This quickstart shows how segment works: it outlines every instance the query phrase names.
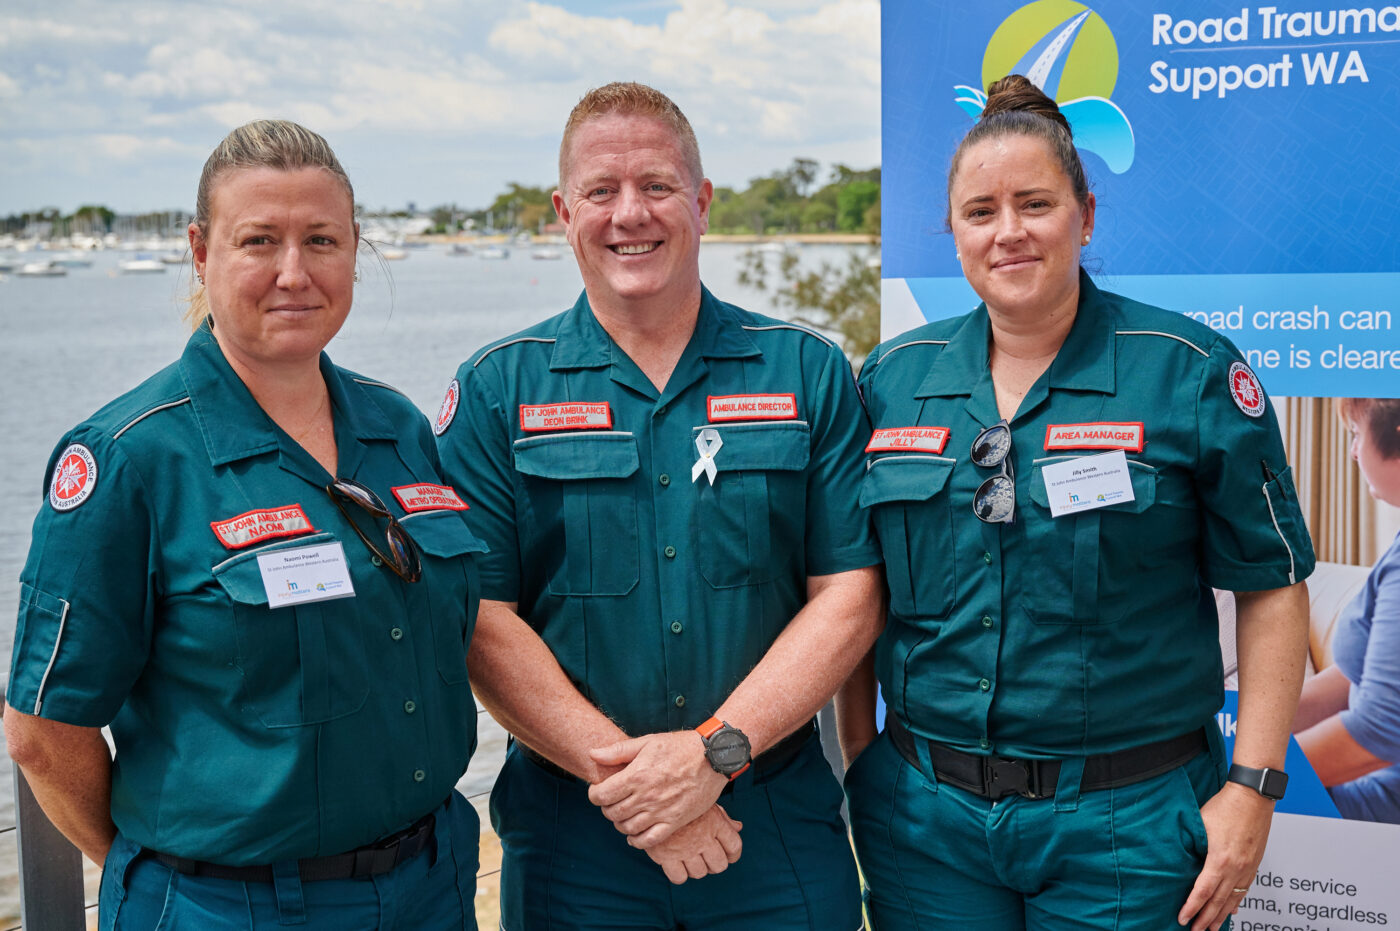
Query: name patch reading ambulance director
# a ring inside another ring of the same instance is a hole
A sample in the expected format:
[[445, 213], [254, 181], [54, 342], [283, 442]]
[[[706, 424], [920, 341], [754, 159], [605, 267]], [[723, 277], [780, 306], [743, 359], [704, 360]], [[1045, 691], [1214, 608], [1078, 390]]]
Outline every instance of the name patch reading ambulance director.
[[577, 429], [610, 429], [613, 423], [609, 402], [562, 402], [542, 405], [520, 405], [521, 431], [532, 432]]
[[757, 394], [750, 395], [708, 396], [708, 418], [710, 422], [772, 419], [776, 420], [797, 419], [797, 408], [795, 394]]

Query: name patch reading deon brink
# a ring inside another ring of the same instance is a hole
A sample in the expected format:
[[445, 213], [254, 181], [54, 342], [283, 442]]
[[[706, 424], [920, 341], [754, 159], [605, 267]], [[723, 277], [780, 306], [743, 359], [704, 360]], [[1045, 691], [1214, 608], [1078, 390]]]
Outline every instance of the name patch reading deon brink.
[[428, 483], [419, 483], [410, 485], [392, 487], [391, 490], [406, 512], [443, 509], [466, 510], [468, 506], [451, 487]]
[[212, 529], [226, 548], [239, 549], [266, 539], [311, 533], [315, 530], [308, 517], [298, 504], [265, 510], [250, 511], [227, 520], [211, 522]]
[[1077, 449], [1097, 449], [1142, 452], [1145, 444], [1144, 424], [1140, 422], [1130, 423], [1099, 422], [1078, 424], [1048, 425], [1044, 447], [1046, 451]]
[[797, 406], [794, 394], [757, 394], [751, 395], [708, 396], [708, 418], [710, 422], [774, 419], [774, 420], [797, 419]]
[[939, 454], [943, 452], [949, 436], [949, 429], [945, 427], [903, 427], [877, 429], [873, 433], [865, 452], [921, 452]]
[[607, 429], [612, 427], [613, 421], [609, 402], [561, 402], [550, 404], [520, 406], [521, 430], [529, 432], [578, 429]]

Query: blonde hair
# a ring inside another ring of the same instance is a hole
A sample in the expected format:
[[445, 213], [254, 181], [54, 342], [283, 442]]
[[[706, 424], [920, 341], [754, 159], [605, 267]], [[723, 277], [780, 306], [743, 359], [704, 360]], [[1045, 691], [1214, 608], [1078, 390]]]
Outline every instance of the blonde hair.
[[[344, 169], [327, 142], [322, 136], [294, 122], [283, 120], [255, 120], [232, 130], [217, 146], [204, 164], [197, 191], [195, 219], [201, 238], [207, 237], [211, 216], [212, 197], [218, 183], [225, 174], [241, 169], [262, 168], [290, 171], [306, 168], [319, 168], [328, 172], [342, 183], [353, 206], [354, 200], [353, 187]], [[209, 306], [203, 284], [194, 284], [184, 318], [196, 330], [209, 316]]]
[[634, 82], [614, 82], [588, 91], [570, 113], [565, 126], [559, 152], [559, 188], [564, 189], [569, 166], [572, 140], [576, 131], [587, 122], [614, 114], [643, 116], [659, 120], [670, 128], [676, 137], [693, 183], [698, 186], [703, 177], [699, 147], [691, 124], [677, 105], [663, 93], [649, 86]]

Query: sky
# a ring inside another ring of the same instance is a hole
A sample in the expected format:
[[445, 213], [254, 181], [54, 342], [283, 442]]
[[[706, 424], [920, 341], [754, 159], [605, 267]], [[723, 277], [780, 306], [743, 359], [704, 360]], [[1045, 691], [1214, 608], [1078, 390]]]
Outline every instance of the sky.
[[227, 131], [253, 118], [292, 118], [327, 137], [356, 187], [357, 200], [371, 210], [454, 203], [467, 209], [485, 206], [510, 183], [553, 185], [559, 135], [568, 112], [587, 89], [614, 80], [638, 80], [660, 88], [682, 106], [697, 132], [706, 173], [716, 184], [739, 188], [802, 157], [864, 169], [879, 164], [879, 0], [582, 0], [238, 0], [7, 0], [0, 9], [0, 215], [53, 206], [68, 214], [83, 204], [102, 204], [121, 212], [192, 208], [200, 167]]

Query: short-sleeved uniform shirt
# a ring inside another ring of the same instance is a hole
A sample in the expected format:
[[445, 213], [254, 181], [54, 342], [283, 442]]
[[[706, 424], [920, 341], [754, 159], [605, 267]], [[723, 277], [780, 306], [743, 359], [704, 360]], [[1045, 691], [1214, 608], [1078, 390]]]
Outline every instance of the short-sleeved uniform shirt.
[[596, 321], [584, 293], [571, 310], [481, 351], [459, 369], [438, 422], [444, 468], [471, 504], [470, 522], [491, 548], [482, 561], [483, 597], [514, 603], [589, 700], [632, 735], [694, 727], [707, 718], [756, 664], [806, 600], [806, 579], [876, 564], [878, 557], [865, 516], [856, 505], [862, 447], [869, 430], [846, 359], [830, 341], [804, 328], [745, 312], [704, 292], [694, 333], [663, 390], [659, 391]]
[[[323, 355], [320, 364], [333, 406], [339, 473], [375, 490], [422, 550], [423, 580], [406, 584], [371, 554], [324, 490], [332, 477], [268, 418], [224, 359], [209, 330], [194, 333], [180, 360], [102, 409], [58, 443], [23, 576], [8, 699], [20, 711], [80, 726], [110, 725], [116, 745], [111, 812], [120, 832], [141, 845], [176, 855], [235, 865], [334, 854], [358, 847], [405, 826], [441, 804], [463, 772], [475, 745], [475, 711], [464, 660], [479, 595], [473, 554], [485, 548], [462, 519], [462, 501], [442, 480], [429, 423], [409, 401], [388, 387], [337, 368]], [[354, 596], [272, 608], [257, 558], [274, 551], [336, 544], [343, 548]], [[347, 504], [363, 531], [387, 550], [384, 521]]]
[[[1255, 377], [1227, 339], [1187, 318], [1098, 290], [1082, 272], [1077, 317], [1055, 360], [1027, 394], [1010, 423], [1016, 494], [1013, 524], [982, 523], [971, 506], [978, 486], [1000, 469], [975, 466], [969, 454], [977, 433], [1000, 420], [988, 363], [990, 326], [985, 304], [966, 316], [931, 323], [877, 347], [862, 370], [861, 387], [875, 429], [859, 501], [871, 511], [884, 555], [891, 599], [887, 626], [877, 648], [877, 670], [889, 707], [915, 732], [968, 751], [1043, 758], [1104, 753], [1185, 733], [1207, 722], [1224, 700], [1213, 587], [1242, 591], [1283, 587], [1310, 574], [1315, 560], [1281, 444], [1276, 418]], [[1122, 450], [1131, 480], [1133, 500], [1052, 518], [1043, 469], [1054, 462]]]

